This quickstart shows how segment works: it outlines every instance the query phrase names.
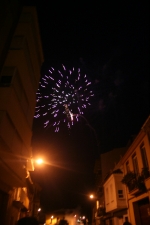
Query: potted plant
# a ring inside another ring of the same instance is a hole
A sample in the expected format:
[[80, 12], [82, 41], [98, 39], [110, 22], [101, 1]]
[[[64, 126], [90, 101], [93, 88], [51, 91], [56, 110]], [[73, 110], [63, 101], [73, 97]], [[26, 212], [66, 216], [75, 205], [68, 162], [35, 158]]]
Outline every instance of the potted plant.
[[121, 182], [127, 186], [129, 190], [130, 191], [131, 191], [137, 187], [137, 183], [136, 174], [133, 172], [131, 171], [126, 174], [124, 176]]
[[136, 179], [136, 174], [134, 172], [130, 171], [129, 172], [125, 174], [121, 182], [125, 184], [128, 184], [131, 180]]
[[145, 177], [145, 176], [149, 175], [148, 174], [143, 172], [145, 170], [143, 170], [141, 174], [142, 175], [138, 175], [138, 176], [133, 172], [131, 172], [131, 171], [126, 174], [123, 178], [121, 182], [127, 186], [129, 190], [130, 191], [131, 191], [137, 188], [140, 192], [146, 191], [145, 182], [144, 183]]

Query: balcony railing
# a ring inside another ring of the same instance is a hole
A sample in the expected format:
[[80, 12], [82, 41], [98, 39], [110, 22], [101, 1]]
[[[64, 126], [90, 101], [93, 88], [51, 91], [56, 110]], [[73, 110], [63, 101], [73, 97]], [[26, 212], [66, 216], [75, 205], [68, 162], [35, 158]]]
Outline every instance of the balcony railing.
[[103, 207], [99, 207], [97, 210], [97, 217], [103, 217], [106, 213], [105, 208]]
[[133, 172], [129, 171], [131, 172], [129, 172], [123, 177], [122, 182], [124, 184], [128, 187], [129, 191], [130, 192], [136, 189], [137, 189], [141, 192], [145, 192], [146, 191], [145, 180], [146, 179], [149, 177], [150, 177], [150, 173], [148, 169], [149, 168], [142, 168], [142, 170], [141, 174], [137, 175]]

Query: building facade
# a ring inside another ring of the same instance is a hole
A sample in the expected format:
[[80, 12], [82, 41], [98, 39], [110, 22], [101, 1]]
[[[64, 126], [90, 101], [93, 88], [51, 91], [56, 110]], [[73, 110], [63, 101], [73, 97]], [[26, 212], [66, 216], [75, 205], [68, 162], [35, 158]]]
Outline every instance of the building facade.
[[30, 176], [30, 171], [34, 171], [32, 156], [31, 140], [32, 136], [32, 124], [35, 111], [36, 99], [36, 90], [37, 92], [40, 76], [40, 70], [43, 60], [43, 56], [37, 17], [36, 11], [34, 7], [25, 7], [21, 8], [15, 0], [11, 6], [11, 1], [3, 1], [3, 8], [4, 12], [1, 21], [1, 41], [2, 45], [0, 51], [1, 66], [0, 71], [0, 224], [14, 225], [19, 218], [22, 217], [27, 213], [31, 214], [32, 207], [30, 203], [31, 203], [34, 193], [33, 183]]
[[127, 207], [128, 209], [126, 198], [126, 193], [124, 185], [122, 184], [123, 174], [121, 170], [119, 169], [117, 169], [113, 171], [108, 178], [104, 183], [104, 189], [105, 207], [105, 213], [103, 216], [103, 221], [104, 221], [106, 225], [114, 224], [115, 225], [122, 225], [125, 217], [127, 216]]
[[[94, 171], [96, 179], [96, 185], [95, 189], [96, 197], [96, 203], [93, 209], [93, 224], [99, 225], [100, 224], [104, 224], [108, 220], [111, 224], [112, 217], [112, 213], [109, 212], [109, 206], [112, 207], [109, 203], [109, 198], [107, 198], [107, 209], [106, 207], [105, 190], [104, 185], [107, 180], [106, 186], [109, 186], [109, 184], [113, 185], [118, 184], [118, 179], [122, 179], [119, 177], [124, 176], [117, 170], [110, 178], [110, 174], [112, 174], [114, 168], [118, 163], [127, 150], [126, 148], [117, 148], [102, 154], [101, 153], [100, 157], [96, 162]], [[123, 210], [125, 206], [125, 202], [121, 207], [121, 204], [117, 198], [117, 196], [112, 196], [110, 195], [106, 197], [114, 198], [110, 200], [115, 202], [113, 203], [117, 205], [119, 204], [120, 210]], [[115, 206], [114, 211], [117, 211], [117, 206]], [[114, 192], [114, 187], [111, 187], [112, 191]], [[119, 188], [118, 186], [118, 190], [120, 190]]]
[[128, 150], [124, 156], [121, 161], [122, 168], [123, 170], [124, 176], [122, 181], [126, 188], [126, 192], [128, 209], [128, 213], [129, 221], [130, 219], [132, 225], [142, 225], [142, 224], [146, 225], [150, 224], [150, 115], [145, 122], [137, 136], [135, 138], [131, 145], [129, 146]]
[[96, 195], [96, 203], [93, 209], [93, 224], [100, 225], [98, 224], [113, 225], [122, 225], [126, 219], [131, 222], [132, 225], [146, 225], [150, 224], [150, 115], [145, 122], [137, 136], [134, 136], [134, 139], [127, 146], [122, 153], [118, 149], [102, 154], [95, 164], [96, 183], [96, 187], [95, 191]]
[[[122, 225], [126, 219], [133, 225], [146, 225], [150, 224], [150, 115], [145, 122], [137, 136], [134, 137], [134, 138], [120, 159], [110, 171], [108, 172], [110, 164], [107, 163], [107, 158], [113, 162], [113, 157], [109, 158], [109, 152], [107, 153], [107, 157], [101, 157], [101, 169], [106, 170], [102, 172], [108, 174], [106, 176], [102, 176], [103, 173], [99, 171], [101, 175], [101, 179], [99, 179], [101, 186], [101, 195], [97, 197], [99, 204], [95, 211], [95, 224], [116, 225]], [[105, 166], [102, 167], [103, 163]], [[118, 155], [120, 154], [118, 151]]]

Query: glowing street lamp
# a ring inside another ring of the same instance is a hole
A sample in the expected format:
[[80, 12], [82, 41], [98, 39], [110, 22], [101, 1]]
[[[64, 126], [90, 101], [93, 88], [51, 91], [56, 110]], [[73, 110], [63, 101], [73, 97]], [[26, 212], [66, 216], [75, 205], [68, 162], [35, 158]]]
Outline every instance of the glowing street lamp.
[[94, 201], [96, 204], [96, 208], [97, 210], [100, 206], [99, 203], [99, 199], [97, 195], [90, 194], [92, 195], [88, 196], [90, 197], [90, 199], [94, 200]]
[[94, 195], [92, 194], [89, 196], [92, 200], [94, 197]]
[[43, 159], [40, 158], [36, 160], [36, 163], [40, 165], [43, 163]]

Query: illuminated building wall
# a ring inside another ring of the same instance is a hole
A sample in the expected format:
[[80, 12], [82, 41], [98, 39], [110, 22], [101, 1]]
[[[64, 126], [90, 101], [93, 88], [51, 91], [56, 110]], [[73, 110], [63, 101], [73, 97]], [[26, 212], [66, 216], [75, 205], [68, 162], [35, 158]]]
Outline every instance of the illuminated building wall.
[[[15, 7], [15, 2], [18, 10], [10, 11], [12, 10], [11, 3], [4, 1], [3, 6], [4, 11], [8, 12], [7, 16], [4, 12], [2, 23], [5, 27], [1, 27], [2, 34], [1, 35], [4, 48], [0, 48], [1, 69], [0, 72], [0, 172], [0, 223], [14, 225], [19, 216], [23, 216], [24, 212], [28, 210], [29, 202], [28, 196], [26, 191], [27, 185], [26, 178], [30, 178], [29, 171], [33, 170], [31, 143], [32, 131], [32, 124], [34, 115], [34, 111], [36, 103], [36, 93], [40, 77], [40, 70], [43, 60], [43, 56], [36, 11], [34, 7], [23, 7], [22, 11], [19, 12], [20, 8], [17, 4], [17, 1], [13, 2], [12, 6]], [[16, 189], [20, 191], [20, 195], [15, 195]], [[18, 22], [16, 23], [19, 13], [20, 12], [20, 16]], [[22, 210], [22, 215], [18, 213]], [[17, 16], [11, 16], [17, 14]], [[7, 217], [7, 223], [5, 220]]]
[[105, 203], [105, 210], [104, 214], [100, 214], [101, 218], [106, 224], [113, 223], [114, 225], [121, 224], [125, 221], [125, 217], [133, 224], [139, 225], [143, 224], [147, 225], [150, 224], [150, 162], [150, 117], [148, 117], [137, 136], [135, 136], [134, 140], [128, 146], [127, 150], [120, 160], [115, 166], [111, 172], [106, 178], [103, 185], [104, 189]]
[[[117, 211], [126, 209], [126, 203], [125, 192], [123, 198], [118, 198], [119, 195], [116, 192], [116, 187], [117, 185], [119, 191], [124, 189], [123, 185], [121, 183], [121, 188], [119, 182], [121, 178], [123, 175], [119, 173], [113, 174], [112, 175], [115, 165], [117, 165], [121, 158], [125, 153], [128, 149], [124, 147], [122, 148], [116, 148], [112, 150], [105, 153], [101, 154], [99, 160], [97, 161], [96, 162], [94, 171], [96, 176], [96, 191], [97, 199], [99, 203], [99, 207], [94, 207], [93, 212], [93, 222], [94, 220], [96, 225], [103, 224], [104, 220], [107, 220], [107, 217], [111, 217], [110, 212], [113, 210]], [[123, 212], [118, 216], [122, 217]], [[108, 213], [108, 214], [106, 217], [106, 213]], [[119, 220], [116, 221], [120, 222]]]
[[[139, 133], [135, 138], [131, 145], [129, 146], [128, 150], [124, 156], [121, 161], [123, 168], [125, 184], [127, 196], [128, 212], [128, 216], [131, 222], [131, 224], [135, 224], [139, 225], [144, 224], [150, 224], [150, 116], [149, 116], [142, 127]], [[134, 176], [129, 179], [129, 175], [131, 171], [132, 172]]]

